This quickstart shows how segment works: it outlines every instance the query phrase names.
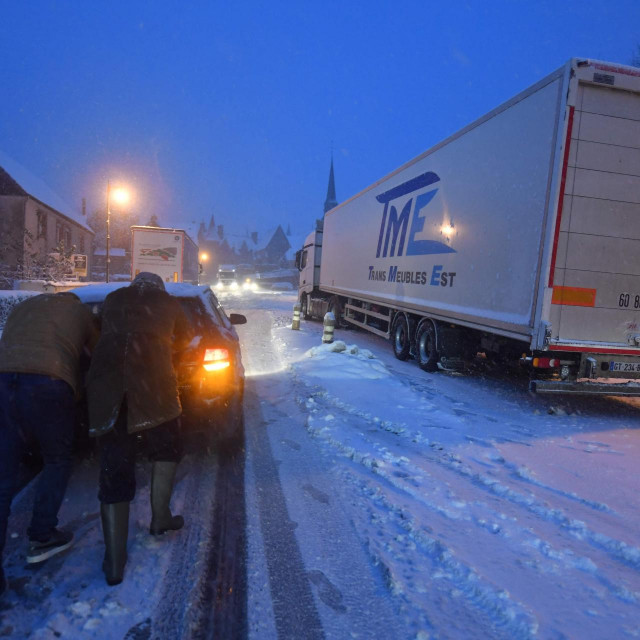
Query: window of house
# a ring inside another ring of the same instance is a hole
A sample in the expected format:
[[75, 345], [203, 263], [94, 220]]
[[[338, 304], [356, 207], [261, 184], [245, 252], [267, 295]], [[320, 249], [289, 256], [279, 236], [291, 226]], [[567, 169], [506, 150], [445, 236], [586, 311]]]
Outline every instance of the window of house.
[[41, 209], [37, 209], [36, 213], [37, 219], [37, 238], [46, 238], [47, 234], [47, 213]]
[[63, 227], [60, 221], [56, 220], [56, 245], [59, 245], [63, 240]]
[[83, 234], [81, 234], [79, 240], [79, 246], [78, 250], [80, 254], [84, 254], [85, 252], [85, 238]]

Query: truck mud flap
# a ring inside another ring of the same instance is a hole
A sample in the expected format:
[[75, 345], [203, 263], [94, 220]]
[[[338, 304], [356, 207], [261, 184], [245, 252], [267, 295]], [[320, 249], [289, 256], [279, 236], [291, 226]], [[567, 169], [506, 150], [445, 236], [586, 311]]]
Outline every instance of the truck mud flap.
[[625, 383], [604, 383], [551, 380], [532, 380], [529, 385], [530, 390], [537, 393], [558, 394], [590, 395], [613, 396], [640, 397], [640, 383], [631, 382]]

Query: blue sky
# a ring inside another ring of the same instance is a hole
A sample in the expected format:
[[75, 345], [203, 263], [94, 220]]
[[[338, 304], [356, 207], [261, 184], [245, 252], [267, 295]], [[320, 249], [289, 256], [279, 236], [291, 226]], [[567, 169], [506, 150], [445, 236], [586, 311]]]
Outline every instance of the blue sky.
[[346, 199], [578, 55], [628, 64], [640, 40], [640, 0], [540, 2], [514, 0], [424, 1], [219, 2], [15, 1], [2, 2], [0, 29], [0, 148], [45, 181], [67, 201], [77, 204], [86, 196], [90, 210], [102, 205], [107, 178], [131, 184], [136, 196], [131, 206], [144, 221], [154, 212], [164, 224], [217, 217], [215, 221], [236, 232], [282, 224], [303, 235], [322, 213], [333, 143], [338, 201]]

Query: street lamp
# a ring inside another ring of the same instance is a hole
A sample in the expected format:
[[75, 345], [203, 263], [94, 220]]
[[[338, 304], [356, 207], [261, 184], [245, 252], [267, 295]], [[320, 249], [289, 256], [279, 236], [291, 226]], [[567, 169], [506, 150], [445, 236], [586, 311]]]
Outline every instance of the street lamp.
[[199, 253], [199, 275], [203, 275], [205, 273], [204, 271], [204, 267], [205, 263], [209, 260], [209, 256], [207, 252], [203, 251]]
[[107, 213], [106, 224], [106, 277], [105, 281], [109, 283], [110, 267], [110, 205], [112, 197], [117, 204], [126, 204], [129, 200], [129, 194], [127, 190], [122, 188], [112, 188], [109, 179], [107, 185], [107, 204], [106, 209]]

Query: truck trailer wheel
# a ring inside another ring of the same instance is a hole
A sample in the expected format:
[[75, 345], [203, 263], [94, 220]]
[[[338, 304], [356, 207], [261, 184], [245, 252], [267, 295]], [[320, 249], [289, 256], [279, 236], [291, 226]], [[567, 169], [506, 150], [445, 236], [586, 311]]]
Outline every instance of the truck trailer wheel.
[[396, 317], [393, 323], [391, 337], [394, 354], [399, 360], [407, 360], [410, 354], [410, 337], [409, 324], [407, 318], [404, 314], [399, 313]]
[[333, 296], [329, 302], [328, 311], [333, 313], [335, 318], [335, 328], [344, 328], [345, 323], [342, 318], [342, 306], [340, 300], [338, 296]]
[[416, 339], [416, 358], [421, 369], [428, 372], [434, 372], [438, 370], [437, 362], [438, 364], [439, 357], [436, 346], [436, 329], [432, 321], [428, 320], [421, 323], [417, 330]]

